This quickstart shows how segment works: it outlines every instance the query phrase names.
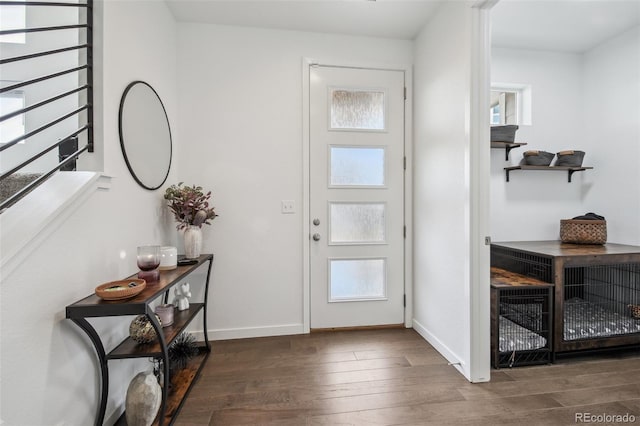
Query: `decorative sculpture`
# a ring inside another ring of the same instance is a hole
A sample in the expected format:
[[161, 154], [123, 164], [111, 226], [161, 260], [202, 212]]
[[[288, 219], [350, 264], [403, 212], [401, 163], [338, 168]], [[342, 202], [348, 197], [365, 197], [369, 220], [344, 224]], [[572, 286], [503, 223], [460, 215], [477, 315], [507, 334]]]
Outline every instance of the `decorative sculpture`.
[[127, 390], [125, 406], [126, 419], [129, 426], [150, 426], [154, 420], [160, 407], [162, 396], [162, 391], [155, 375], [151, 372], [140, 372], [132, 379]]
[[199, 351], [194, 336], [189, 333], [183, 332], [177, 337], [168, 349], [170, 367], [170, 371], [174, 372], [186, 368], [187, 365], [190, 359], [197, 355]]
[[[144, 313], [136, 317], [131, 323], [129, 329], [129, 333], [131, 338], [135, 341], [140, 344], [144, 344], [149, 343], [156, 340], [157, 336], [156, 331], [148, 317]], [[156, 314], [155, 315], [157, 320], [161, 323], [160, 317]]]
[[182, 283], [179, 287], [175, 287], [174, 292], [175, 293], [174, 304], [177, 307], [178, 311], [181, 311], [189, 309], [189, 298], [192, 296], [190, 291], [190, 287], [189, 283]]

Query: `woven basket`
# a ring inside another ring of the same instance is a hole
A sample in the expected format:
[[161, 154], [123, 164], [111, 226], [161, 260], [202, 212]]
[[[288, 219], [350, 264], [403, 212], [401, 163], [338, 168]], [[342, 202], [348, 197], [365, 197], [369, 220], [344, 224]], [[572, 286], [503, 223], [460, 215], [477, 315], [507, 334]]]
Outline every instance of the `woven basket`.
[[524, 165], [539, 166], [549, 166], [554, 158], [555, 154], [549, 152], [536, 150], [528, 150], [523, 153], [524, 161]]
[[519, 126], [515, 125], [506, 125], [502, 126], [491, 126], [490, 137], [491, 142], [502, 142], [513, 143], [515, 139], [515, 135], [517, 130], [518, 130]]
[[555, 166], [559, 166], [580, 167], [582, 164], [585, 153], [584, 151], [572, 150], [567, 151], [562, 151], [557, 153], [557, 158]]
[[586, 244], [606, 244], [607, 236], [606, 220], [580, 220], [568, 219], [560, 221], [560, 238], [563, 243]]

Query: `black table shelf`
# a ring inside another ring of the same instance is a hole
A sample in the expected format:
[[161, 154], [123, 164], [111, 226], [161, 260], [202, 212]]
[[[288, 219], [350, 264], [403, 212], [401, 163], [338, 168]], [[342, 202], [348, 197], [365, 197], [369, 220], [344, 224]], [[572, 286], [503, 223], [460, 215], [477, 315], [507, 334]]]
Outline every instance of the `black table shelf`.
[[[194, 265], [180, 266], [173, 270], [161, 271], [159, 281], [155, 283], [148, 283], [141, 293], [129, 299], [114, 301], [106, 301], [94, 294], [88, 296], [66, 307], [66, 317], [71, 320], [87, 334], [93, 344], [99, 359], [101, 378], [100, 402], [97, 410], [95, 425], [102, 425], [105, 416], [109, 385], [109, 374], [108, 361], [112, 359], [157, 358], [163, 361], [162, 404], [154, 424], [172, 424], [182, 405], [184, 399], [191, 389], [211, 350], [207, 334], [207, 309], [208, 291], [214, 254], [204, 254], [199, 257]], [[139, 344], [128, 337], [107, 354], [100, 336], [86, 318], [138, 315], [145, 314], [156, 331], [156, 341], [148, 344]], [[181, 311], [175, 310], [173, 325], [163, 328], [149, 304], [161, 298], [167, 304], [170, 289], [205, 264], [209, 264], [204, 285], [204, 300], [200, 302], [190, 302], [188, 309]], [[199, 355], [191, 359], [186, 369], [175, 372], [172, 377], [169, 370], [168, 347], [186, 328], [199, 313], [202, 313], [204, 341], [199, 347]], [[125, 415], [117, 424], [122, 424]], [[132, 274], [128, 279], [137, 277]]]

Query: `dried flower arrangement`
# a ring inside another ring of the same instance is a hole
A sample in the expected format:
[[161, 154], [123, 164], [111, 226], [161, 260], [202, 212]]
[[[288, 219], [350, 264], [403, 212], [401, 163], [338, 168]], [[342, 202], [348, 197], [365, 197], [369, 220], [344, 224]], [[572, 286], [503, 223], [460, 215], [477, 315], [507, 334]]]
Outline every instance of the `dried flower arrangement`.
[[180, 230], [192, 225], [200, 227], [204, 224], [210, 225], [212, 220], [217, 216], [214, 208], [209, 206], [209, 200], [211, 196], [211, 191], [204, 193], [202, 186], [183, 186], [183, 181], [176, 185], [172, 185], [165, 190], [164, 199], [168, 201], [168, 206], [178, 223], [176, 227]]

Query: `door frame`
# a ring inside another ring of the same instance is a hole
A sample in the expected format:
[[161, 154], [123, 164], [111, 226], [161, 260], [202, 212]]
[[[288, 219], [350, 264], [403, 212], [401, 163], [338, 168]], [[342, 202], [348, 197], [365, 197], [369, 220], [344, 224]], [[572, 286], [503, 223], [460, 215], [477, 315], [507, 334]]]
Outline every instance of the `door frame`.
[[490, 218], [490, 151], [489, 140], [490, 126], [488, 118], [490, 99], [491, 71], [491, 10], [500, 0], [476, 0], [472, 7], [471, 38], [471, 92], [469, 129], [470, 139], [470, 162], [469, 166], [470, 182], [470, 278], [469, 282], [470, 292], [470, 310], [469, 314], [470, 328], [470, 363], [467, 377], [470, 382], [477, 383], [490, 381], [491, 372], [490, 357], [490, 246], [491, 239]]
[[310, 333], [310, 316], [311, 312], [310, 287], [311, 283], [310, 270], [310, 249], [309, 245], [310, 237], [310, 147], [310, 72], [313, 65], [317, 65], [347, 68], [356, 68], [404, 72], [405, 77], [406, 97], [404, 104], [404, 149], [406, 160], [406, 167], [404, 175], [404, 221], [406, 228], [406, 237], [404, 241], [404, 292], [405, 296], [404, 323], [406, 328], [412, 327], [413, 315], [412, 291], [413, 287], [412, 262], [413, 257], [412, 250], [412, 186], [413, 166], [412, 153], [413, 149], [412, 136], [412, 66], [407, 64], [399, 65], [360, 63], [348, 63], [341, 61], [327, 61], [304, 57], [302, 61], [302, 149], [303, 179], [302, 212], [303, 230], [302, 235], [303, 269], [303, 333]]

